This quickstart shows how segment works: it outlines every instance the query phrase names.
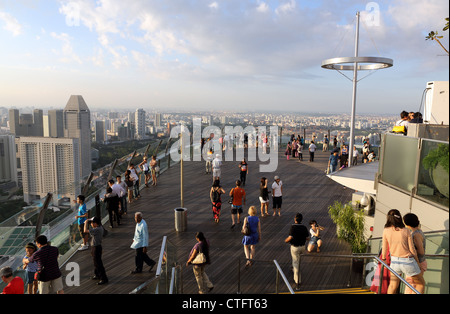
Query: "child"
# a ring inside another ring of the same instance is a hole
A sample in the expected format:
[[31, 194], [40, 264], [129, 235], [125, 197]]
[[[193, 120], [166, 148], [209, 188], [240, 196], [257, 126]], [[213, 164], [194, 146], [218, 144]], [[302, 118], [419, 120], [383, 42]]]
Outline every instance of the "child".
[[[27, 264], [23, 263], [23, 267], [26, 271], [26, 280], [27, 290], [28, 294], [37, 294], [38, 284], [37, 280], [34, 279], [37, 268], [38, 267], [37, 262], [32, 262], [34, 263], [29, 263]], [[23, 261], [28, 259], [36, 252], [37, 248], [35, 244], [33, 243], [28, 243], [25, 247], [26, 254], [23, 259]]]
[[318, 225], [318, 223], [314, 220], [313, 220], [308, 223], [311, 225], [310, 234], [311, 235], [307, 250], [310, 252], [313, 250], [316, 245], [317, 245], [317, 252], [320, 252], [320, 248], [322, 244], [322, 241], [320, 235], [320, 230], [324, 230], [324, 227]]
[[[420, 222], [417, 216], [413, 213], [409, 213], [403, 216], [403, 221], [407, 228], [411, 230], [411, 235], [413, 239], [414, 245], [417, 252], [417, 256], [419, 261], [419, 266], [422, 274], [422, 276], [427, 269], [427, 262], [425, 258], [425, 248], [426, 246], [425, 237], [420, 227]], [[414, 288], [416, 286], [413, 282], [412, 277], [406, 277], [407, 282], [411, 284]], [[412, 290], [406, 286], [405, 289], [405, 294], [413, 294]]]

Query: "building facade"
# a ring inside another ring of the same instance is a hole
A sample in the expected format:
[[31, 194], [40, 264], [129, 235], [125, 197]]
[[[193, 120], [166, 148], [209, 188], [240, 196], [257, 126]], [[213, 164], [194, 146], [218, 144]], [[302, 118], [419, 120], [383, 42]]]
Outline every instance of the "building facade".
[[30, 203], [35, 199], [39, 199], [44, 197], [49, 193], [53, 193], [75, 199], [80, 192], [80, 179], [79, 138], [57, 138], [35, 137], [21, 137], [17, 139], [21, 164], [23, 189], [25, 202]]

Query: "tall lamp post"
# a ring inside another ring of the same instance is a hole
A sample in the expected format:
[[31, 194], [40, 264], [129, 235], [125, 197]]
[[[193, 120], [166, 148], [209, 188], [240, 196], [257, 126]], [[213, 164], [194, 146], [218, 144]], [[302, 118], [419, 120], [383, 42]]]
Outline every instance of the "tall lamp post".
[[359, 34], [360, 12], [356, 12], [355, 53], [354, 57], [341, 57], [324, 60], [322, 63], [322, 68], [340, 71], [353, 71], [353, 88], [352, 105], [350, 129], [349, 158], [348, 167], [351, 167], [352, 155], [353, 155], [354, 139], [355, 114], [356, 110], [356, 99], [358, 76], [358, 70], [375, 70], [393, 67], [393, 60], [388, 58], [376, 57], [359, 57]]

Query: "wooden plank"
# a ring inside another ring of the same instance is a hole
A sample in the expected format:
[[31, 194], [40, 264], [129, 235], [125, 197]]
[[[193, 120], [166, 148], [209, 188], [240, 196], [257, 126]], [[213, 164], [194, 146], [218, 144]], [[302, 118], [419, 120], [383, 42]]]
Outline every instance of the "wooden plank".
[[[211, 253], [212, 263], [206, 267], [206, 272], [215, 286], [213, 293], [234, 294], [238, 290], [238, 259], [241, 258], [240, 281], [241, 293], [274, 293], [276, 272], [272, 261], [276, 259], [292, 283], [291, 258], [288, 244], [284, 243], [296, 212], [302, 212], [305, 225], [313, 218], [326, 228], [322, 234], [324, 254], [349, 254], [350, 250], [347, 244], [337, 239], [335, 228], [328, 215], [328, 207], [335, 201], [347, 202], [351, 200], [352, 191], [345, 188], [326, 177], [324, 173], [329, 153], [316, 152], [315, 162], [288, 160], [280, 153], [278, 168], [275, 173], [259, 173], [259, 162], [249, 162], [249, 172], [246, 185], [247, 199], [244, 215], [250, 205], [256, 206], [259, 214], [259, 183], [262, 176], [268, 177], [271, 186], [274, 175], [279, 175], [284, 184], [282, 213], [281, 217], [272, 216], [261, 218], [262, 233], [261, 240], [256, 249], [256, 263], [248, 269], [244, 268], [244, 255], [240, 226], [230, 230], [231, 219], [227, 196], [223, 196], [222, 214], [220, 223], [214, 223], [209, 196], [209, 192], [212, 181], [211, 175], [204, 174], [204, 162], [184, 162], [184, 204], [187, 209], [188, 227], [186, 232], [176, 233], [174, 226], [174, 209], [180, 205], [179, 165], [175, 165], [158, 179], [158, 185], [142, 189], [141, 198], [129, 205], [128, 215], [123, 218], [122, 225], [111, 230], [109, 235], [104, 240], [103, 260], [111, 283], [99, 287], [89, 278], [92, 274], [93, 266], [89, 251], [77, 252], [70, 261], [79, 263], [81, 270], [81, 285], [77, 287], [65, 287], [66, 293], [98, 293], [119, 294], [128, 293], [142, 283], [154, 276], [154, 272], [141, 274], [137, 275], [129, 275], [134, 266], [134, 251], [129, 248], [134, 234], [134, 212], [142, 211], [149, 227], [150, 239], [149, 256], [157, 261], [163, 235], [167, 236], [170, 244], [176, 246], [179, 263], [183, 265], [184, 293], [197, 293], [197, 287], [191, 267], [184, 267], [189, 253], [196, 241], [194, 237], [197, 231], [203, 231], [211, 244]], [[313, 290], [319, 287], [346, 288], [350, 261], [337, 258], [325, 258], [305, 257], [302, 261], [302, 290]], [[234, 162], [225, 162], [222, 172], [222, 185], [227, 193], [234, 187], [234, 181], [239, 178], [238, 160]]]

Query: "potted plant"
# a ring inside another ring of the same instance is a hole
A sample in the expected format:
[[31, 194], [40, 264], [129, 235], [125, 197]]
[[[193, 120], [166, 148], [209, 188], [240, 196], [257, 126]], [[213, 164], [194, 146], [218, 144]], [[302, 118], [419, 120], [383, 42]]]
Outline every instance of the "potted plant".
[[[364, 210], [362, 209], [354, 210], [352, 206], [351, 202], [344, 204], [337, 201], [329, 207], [329, 216], [336, 225], [337, 236], [350, 244], [353, 253], [365, 253], [367, 249], [367, 241], [364, 234]], [[353, 261], [354, 269], [361, 269], [363, 265], [363, 260], [354, 259]]]
[[427, 155], [422, 162], [425, 169], [429, 171], [432, 180], [435, 186], [440, 193], [449, 199], [449, 178], [448, 180], [449, 172], [449, 144], [439, 144], [436, 149], [430, 151]]

